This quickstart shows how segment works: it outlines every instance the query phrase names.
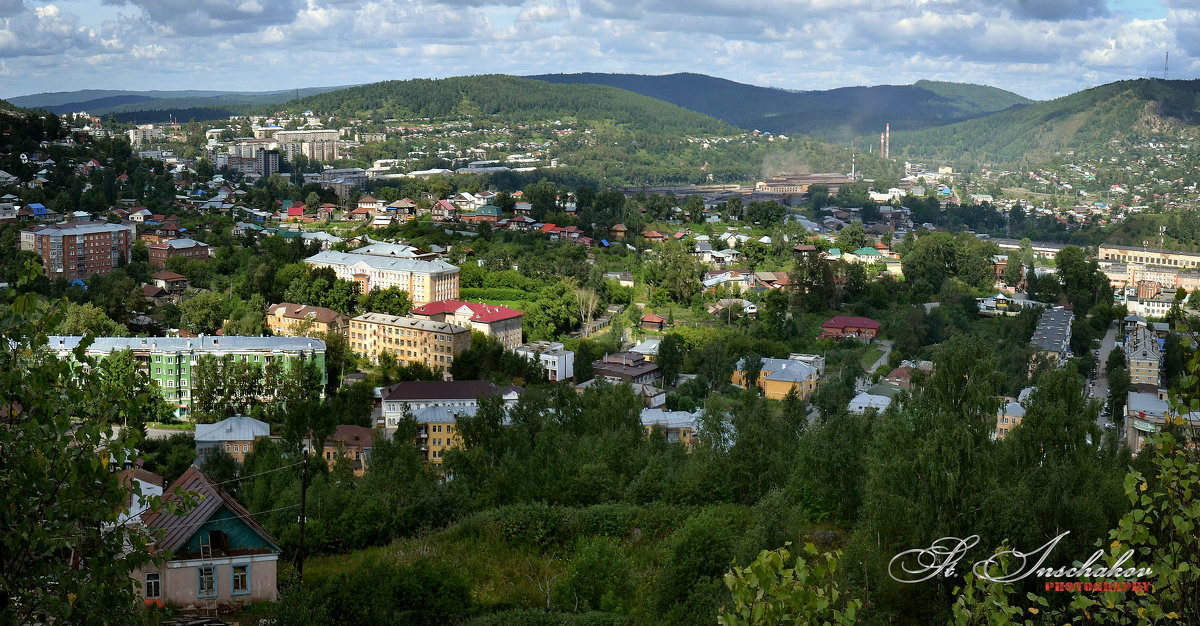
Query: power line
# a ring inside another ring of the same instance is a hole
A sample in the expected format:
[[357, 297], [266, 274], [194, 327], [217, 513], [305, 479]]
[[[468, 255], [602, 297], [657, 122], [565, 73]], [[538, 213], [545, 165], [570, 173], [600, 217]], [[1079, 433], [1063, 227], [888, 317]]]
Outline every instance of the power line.
[[[197, 522], [180, 523], [168, 525], [148, 527], [153, 530], [169, 530], [179, 528], [194, 526], [199, 526], [213, 522], [220, 522], [234, 520], [242, 520], [243, 516], [233, 516], [231, 517], [212, 519], [212, 518]], [[278, 508], [250, 513], [249, 517], [286, 510], [299, 507], [299, 503]]]
[[217, 486], [252, 478], [291, 468], [303, 464], [303, 460], [292, 464], [254, 474], [239, 477], [216, 483], [211, 483], [212, 485]]

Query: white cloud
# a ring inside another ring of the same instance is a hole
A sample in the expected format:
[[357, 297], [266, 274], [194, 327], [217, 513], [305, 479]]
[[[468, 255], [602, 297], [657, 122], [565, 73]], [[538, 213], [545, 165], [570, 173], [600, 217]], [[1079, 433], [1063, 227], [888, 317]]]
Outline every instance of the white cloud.
[[[853, 84], [899, 84], [923, 78], [992, 84], [1038, 98], [1053, 97], [1102, 82], [1147, 75], [1169, 49], [1173, 77], [1193, 77], [1200, 68], [1200, 11], [1191, 0], [1168, 0], [1163, 19], [1135, 19], [1111, 9], [1105, 0], [543, 0], [87, 0], [56, 5], [18, 0], [0, 0], [0, 59], [4, 59], [3, 95], [84, 88], [215, 88], [266, 89], [497, 72], [517, 74], [590, 71], [656, 74], [684, 71], [707, 73], [745, 82], [800, 89], [828, 88]], [[87, 23], [68, 10], [77, 7]]]

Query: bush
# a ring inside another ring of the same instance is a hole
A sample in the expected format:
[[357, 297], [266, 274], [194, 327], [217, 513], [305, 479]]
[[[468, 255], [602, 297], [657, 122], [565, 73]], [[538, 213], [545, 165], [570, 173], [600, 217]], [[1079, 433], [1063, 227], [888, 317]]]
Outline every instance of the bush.
[[573, 535], [574, 513], [573, 509], [542, 504], [523, 504], [501, 507], [491, 512], [487, 524], [493, 533], [501, 536], [504, 540], [517, 545], [540, 548], [552, 545], [564, 545]]
[[[713, 602], [713, 597], [728, 593], [720, 580], [731, 564], [735, 553], [735, 535], [730, 514], [718, 508], [709, 508], [692, 517], [668, 538], [663, 549], [663, 565], [659, 575], [656, 602], [657, 609], [665, 613], [684, 610], [680, 620], [703, 617], [702, 622], [712, 622], [719, 602]], [[712, 611], [706, 614], [704, 606]]]
[[555, 595], [559, 606], [570, 610], [588, 609], [620, 613], [625, 611], [634, 593], [632, 566], [619, 545], [611, 539], [603, 537], [582, 540], [568, 569], [567, 576], [556, 586]]

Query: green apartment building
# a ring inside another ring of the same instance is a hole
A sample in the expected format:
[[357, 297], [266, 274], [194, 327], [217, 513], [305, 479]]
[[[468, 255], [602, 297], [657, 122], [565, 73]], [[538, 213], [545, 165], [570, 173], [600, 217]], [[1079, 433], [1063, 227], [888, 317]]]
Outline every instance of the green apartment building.
[[[327, 380], [325, 361], [326, 344], [321, 339], [302, 337], [201, 336], [192, 338], [178, 337], [169, 338], [151, 337], [96, 337], [87, 350], [87, 355], [97, 359], [128, 349], [141, 370], [146, 372], [151, 380], [157, 383], [166, 400], [178, 406], [180, 417], [189, 415], [191, 402], [191, 372], [200, 357], [210, 355], [220, 359], [230, 354], [234, 359], [265, 366], [273, 361], [280, 360], [285, 370], [293, 361], [310, 361], [315, 363], [322, 379], [322, 391]], [[47, 347], [63, 358], [70, 356], [83, 337], [77, 336], [51, 336]]]

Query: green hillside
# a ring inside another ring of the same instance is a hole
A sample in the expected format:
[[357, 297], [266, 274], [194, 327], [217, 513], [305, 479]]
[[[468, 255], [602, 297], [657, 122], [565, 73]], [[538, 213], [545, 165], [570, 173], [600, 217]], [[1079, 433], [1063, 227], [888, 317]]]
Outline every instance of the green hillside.
[[910, 85], [885, 85], [869, 87], [849, 87], [823, 91], [792, 91], [754, 86], [698, 74], [683, 73], [660, 76], [584, 73], [532, 76], [537, 79], [562, 84], [604, 84], [661, 99], [726, 121], [738, 127], [788, 134], [805, 134], [840, 142], [877, 135], [889, 121], [894, 128], [923, 128], [963, 120], [1030, 103], [1027, 98], [996, 88], [969, 84], [923, 81]]
[[659, 100], [611, 87], [591, 85], [552, 85], [542, 81], [504, 75], [481, 75], [434, 80], [426, 79], [380, 82], [301, 98], [288, 103], [288, 109], [294, 111], [310, 109], [323, 115], [364, 118], [441, 118], [467, 116], [498, 116], [510, 121], [553, 119], [559, 117], [586, 120], [606, 120], [649, 132], [698, 135], [709, 134], [733, 134], [738, 132], [727, 123]]
[[1064, 151], [1086, 151], [1099, 149], [1113, 140], [1157, 136], [1162, 133], [1200, 122], [1200, 80], [1178, 81], [1141, 79], [1111, 83], [1052, 100], [940, 127], [893, 133], [893, 154], [909, 154], [920, 157], [991, 161], [1012, 161], [1045, 158]]

